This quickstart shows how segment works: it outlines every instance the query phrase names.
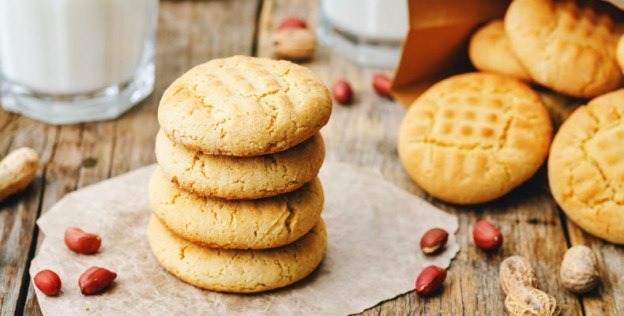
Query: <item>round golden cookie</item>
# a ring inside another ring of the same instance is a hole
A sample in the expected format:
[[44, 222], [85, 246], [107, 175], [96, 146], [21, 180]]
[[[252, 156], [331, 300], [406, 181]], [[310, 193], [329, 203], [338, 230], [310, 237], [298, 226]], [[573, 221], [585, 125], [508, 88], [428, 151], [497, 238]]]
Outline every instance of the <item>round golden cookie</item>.
[[308, 232], [318, 220], [323, 208], [324, 199], [322, 187], [318, 178], [297, 190], [286, 194], [266, 199], [230, 201], [200, 197], [179, 188], [165, 178], [158, 168], [152, 176], [149, 185], [149, 197], [152, 211], [171, 231], [190, 241], [211, 247], [233, 249], [261, 249], [277, 247], [293, 242]]
[[469, 47], [469, 58], [476, 69], [483, 71], [492, 72], [506, 75], [528, 82], [532, 81], [530, 75], [514, 54], [509, 44], [504, 28], [504, 24], [502, 20], [498, 19], [490, 22], [478, 29], [471, 37]]
[[156, 137], [156, 156], [160, 167], [167, 178], [186, 190], [191, 191], [199, 195], [230, 200], [237, 199], [256, 199], [269, 197], [293, 191], [299, 188], [316, 177], [323, 162], [325, 153], [324, 144], [321, 134], [317, 134], [299, 145], [278, 153], [251, 157], [239, 157], [207, 155], [187, 148], [172, 141], [161, 131]]
[[168, 271], [185, 282], [201, 288], [217, 291], [239, 293], [254, 293], [283, 287], [294, 283], [304, 278], [316, 269], [325, 255], [327, 239], [325, 226], [321, 218], [308, 234], [293, 243], [283, 247], [263, 250], [227, 250], [204, 247], [190, 242], [175, 235], [166, 228], [156, 217], [152, 216], [148, 228], [147, 235], [152, 251], [163, 267]]
[[194, 67], [171, 84], [164, 93], [159, 105], [158, 119], [163, 131], [175, 142], [208, 154], [238, 156], [254, 156], [278, 152], [296, 145], [315, 135], [328, 122], [332, 109], [332, 103], [329, 92], [318, 76], [308, 69], [287, 61], [241, 56], [236, 56], [222, 59], [214, 59], [206, 63]]
[[591, 100], [587, 106], [580, 107], [564, 122], [554, 139], [548, 162], [548, 175], [551, 191], [558, 204], [572, 221], [589, 233], [613, 243], [624, 244], [624, 88]]
[[552, 128], [548, 113], [537, 94], [523, 82], [510, 77], [489, 73], [469, 73], [451, 77], [436, 84], [423, 93], [409, 108], [399, 128], [398, 151], [405, 170], [417, 184], [431, 195], [443, 201], [460, 204], [475, 204], [493, 200], [507, 193], [531, 177], [538, 169], [546, 157], [551, 139]]
[[622, 80], [622, 73], [616, 62], [615, 49], [617, 41], [622, 32], [621, 15], [607, 4], [596, 1], [578, 2], [571, 0], [556, 1], [552, 0], [516, 0], [511, 3], [505, 17], [505, 30], [513, 51], [535, 82], [561, 93], [577, 97], [593, 97], [617, 88]]

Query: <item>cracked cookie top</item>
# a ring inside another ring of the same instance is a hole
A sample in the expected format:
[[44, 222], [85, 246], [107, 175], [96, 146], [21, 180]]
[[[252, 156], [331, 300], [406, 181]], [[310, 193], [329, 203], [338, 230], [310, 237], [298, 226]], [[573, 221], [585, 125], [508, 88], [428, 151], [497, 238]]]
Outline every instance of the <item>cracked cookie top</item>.
[[171, 139], [188, 147], [213, 155], [252, 156], [279, 152], [302, 142], [315, 134], [327, 123], [331, 113], [332, 105], [330, 94], [318, 76], [308, 69], [287, 61], [241, 56], [235, 56], [222, 59], [215, 59], [193, 68], [172, 83], [164, 93], [159, 105], [158, 118], [162, 129]]
[[451, 77], [436, 84], [426, 91], [411, 105], [400, 126], [398, 146], [399, 154], [404, 167], [415, 182], [432, 196], [448, 202], [460, 204], [472, 204], [490, 201], [505, 194], [531, 177], [541, 165], [547, 155], [552, 133], [551, 122], [547, 111], [538, 95], [524, 83], [513, 78], [487, 73], [469, 73]]
[[563, 124], [554, 139], [548, 163], [548, 177], [552, 193], [557, 202], [570, 219], [587, 232], [614, 243], [624, 244], [624, 88], [591, 100], [588, 105], [579, 107]]
[[151, 178], [148, 191], [152, 211], [166, 227], [182, 238], [201, 245], [226, 249], [263, 249], [283, 246], [296, 240], [308, 232], [318, 221], [323, 208], [324, 196], [320, 181], [316, 178], [299, 189], [289, 193], [269, 198], [254, 200], [240, 200], [232, 201], [201, 197], [180, 188], [165, 177], [158, 167]]
[[615, 56], [616, 45], [620, 35], [624, 32], [624, 15], [612, 6], [601, 1], [557, 0], [516, 0], [511, 3], [505, 17], [505, 31], [515, 54], [530, 74], [534, 81], [555, 91], [572, 96], [585, 98], [594, 97], [617, 88], [622, 82], [622, 73], [617, 64]]

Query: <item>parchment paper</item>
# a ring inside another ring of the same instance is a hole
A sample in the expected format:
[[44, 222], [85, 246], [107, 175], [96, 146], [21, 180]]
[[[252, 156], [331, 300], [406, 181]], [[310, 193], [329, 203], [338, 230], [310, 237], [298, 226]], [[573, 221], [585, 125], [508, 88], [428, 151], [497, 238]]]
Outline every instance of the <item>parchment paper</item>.
[[[69, 194], [61, 200], [37, 221], [45, 238], [30, 268], [31, 277], [42, 269], [51, 269], [57, 272], [63, 281], [62, 293], [56, 297], [47, 297], [37, 290], [37, 297], [44, 314], [53, 315], [87, 314], [182, 315], [214, 314], [341, 315], [360, 312], [381, 302], [414, 289], [414, 280], [421, 269], [430, 264], [447, 267], [459, 249], [454, 234], [458, 227], [457, 219], [382, 179], [379, 175], [343, 164], [325, 163], [320, 175], [325, 191], [326, 203], [323, 215], [328, 229], [328, 251], [323, 263], [310, 277], [291, 287], [266, 293], [251, 295], [224, 294], [198, 289], [175, 278], [164, 270], [153, 256], [146, 241], [146, 228], [150, 213], [147, 195], [147, 183], [154, 166], [145, 167], [121, 176], [104, 181]], [[81, 295], [77, 283], [80, 274], [91, 265], [106, 267], [119, 275], [111, 289], [106, 293], [88, 297]], [[77, 226], [100, 235], [104, 241], [97, 255], [78, 255], [67, 249], [63, 241], [64, 230], [70, 226]], [[426, 230], [433, 227], [442, 227], [451, 233], [447, 246], [439, 256], [425, 257], [419, 249], [419, 239]]]

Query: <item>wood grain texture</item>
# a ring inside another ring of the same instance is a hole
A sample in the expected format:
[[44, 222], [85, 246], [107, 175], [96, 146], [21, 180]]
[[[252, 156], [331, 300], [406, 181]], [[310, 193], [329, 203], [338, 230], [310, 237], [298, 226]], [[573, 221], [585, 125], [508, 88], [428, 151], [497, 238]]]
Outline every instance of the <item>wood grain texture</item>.
[[[368, 314], [394, 315], [399, 314], [440, 314], [497, 315], [504, 314], [504, 295], [498, 283], [498, 266], [505, 257], [517, 254], [527, 257], [536, 267], [540, 288], [556, 297], [567, 315], [582, 314], [622, 314], [621, 307], [614, 303], [621, 299], [621, 279], [612, 272], [604, 286], [613, 286], [598, 295], [579, 298], [563, 289], [558, 280], [559, 266], [562, 257], [569, 246], [566, 231], [567, 223], [549, 193], [545, 171], [543, 167], [535, 177], [508, 195], [494, 202], [472, 207], [456, 207], [432, 199], [414, 185], [403, 170], [398, 158], [396, 139], [398, 126], [405, 110], [398, 104], [379, 97], [370, 89], [371, 79], [375, 71], [357, 66], [325, 48], [321, 48], [314, 60], [304, 64], [320, 75], [327, 85], [339, 78], [344, 78], [351, 83], [355, 93], [355, 102], [347, 107], [336, 105], [329, 124], [322, 130], [327, 146], [327, 160], [347, 162], [378, 170], [388, 179], [409, 191], [428, 200], [435, 205], [458, 216], [460, 226], [457, 236], [462, 249], [451, 265], [445, 286], [440, 295], [425, 299], [417, 297], [412, 291], [382, 303], [364, 312]], [[318, 13], [315, 1], [268, 0], [263, 2], [258, 39], [258, 56], [271, 56], [271, 35], [281, 18], [292, 15], [306, 17], [312, 26], [316, 24]], [[474, 246], [471, 235], [472, 227], [478, 218], [489, 218], [498, 225], [506, 238], [502, 250], [488, 255]], [[560, 124], [581, 101], [570, 99], [539, 89], [556, 125]], [[608, 271], [624, 271], [622, 263], [624, 256], [622, 248], [595, 240], [595, 251], [614, 253], [604, 263], [611, 262]]]
[[[32, 213], [22, 233], [30, 238], [14, 246], [24, 248], [23, 254], [10, 249], [2, 253], [13, 254], [17, 263], [6, 268], [16, 270], [11, 275], [6, 274], [7, 282], [21, 281], [23, 276], [26, 287], [22, 291], [27, 291], [24, 306], [18, 306], [20, 285], [13, 286], [9, 296], [3, 300], [1, 314], [11, 315], [15, 311], [30, 315], [41, 314], [26, 266], [26, 260], [31, 242], [38, 244], [43, 236], [34, 235], [34, 222], [39, 208], [43, 213], [67, 193], [96, 182], [155, 162], [154, 149], [154, 139], [159, 127], [156, 117], [158, 103], [163, 92], [173, 80], [193, 66], [213, 58], [230, 56], [236, 54], [252, 55], [258, 6], [258, 1], [236, 0], [232, 1], [190, 2], [161, 2], [157, 35], [156, 80], [153, 94], [144, 101], [117, 120], [111, 121], [63, 126], [58, 128], [20, 118], [35, 126], [39, 125], [55, 131], [42, 140], [50, 141], [44, 171], [39, 179], [45, 175], [45, 185], [33, 184], [33, 192], [42, 192], [43, 198], [32, 196], [25, 200], [37, 204], [41, 199], [41, 207], [31, 206]], [[32, 128], [31, 134], [19, 136], [29, 131], [27, 127], [8, 127], [16, 134], [10, 138], [36, 139], [37, 130]], [[14, 119], [14, 115], [0, 111], [0, 132], [5, 135], [3, 126]], [[13, 244], [2, 241], [0, 247]], [[42, 147], [31, 144], [36, 149]], [[232, 36], [221, 36], [226, 33]], [[5, 213], [2, 209], [0, 216]]]
[[[414, 292], [402, 293], [365, 311], [365, 315], [443, 314], [504, 315], [504, 295], [498, 283], [498, 266], [505, 257], [516, 254], [526, 256], [536, 267], [539, 287], [557, 298], [563, 307], [565, 315], [624, 315], [624, 247], [608, 244], [584, 233], [575, 225], [567, 220], [551, 198], [543, 169], [532, 179], [510, 194], [492, 203], [470, 207], [456, 207], [432, 199], [414, 185], [403, 170], [398, 158], [396, 134], [405, 109], [399, 104], [378, 96], [371, 88], [371, 79], [376, 70], [360, 67], [326, 48], [320, 48], [315, 58], [303, 64], [319, 74], [328, 86], [336, 79], [343, 78], [350, 81], [356, 98], [351, 106], [335, 105], [331, 120], [323, 130], [327, 151], [327, 161], [338, 161], [351, 163], [381, 172], [385, 178], [448, 212], [458, 216], [460, 228], [456, 236], [462, 250], [451, 264], [445, 286], [439, 295], [425, 299], [417, 297]], [[158, 128], [156, 117], [158, 102], [163, 91], [173, 80], [191, 67], [212, 58], [241, 54], [268, 57], [272, 54], [271, 37], [277, 23], [284, 17], [293, 15], [307, 18], [313, 28], [317, 24], [318, 10], [316, 0], [232, 0], [228, 1], [163, 1], [160, 6], [156, 64], [157, 76], [154, 94], [119, 119], [111, 121], [54, 127], [0, 110], [0, 156], [23, 145], [35, 148], [42, 155], [42, 167], [34, 183], [25, 191], [0, 204], [0, 315], [26, 314], [37, 315], [41, 313], [28, 274], [29, 262], [42, 238], [35, 227], [35, 219], [68, 192], [154, 162], [154, 138]], [[595, 292], [579, 297], [564, 290], [558, 282], [559, 264], [568, 246], [583, 243], [593, 248], [599, 260], [603, 282]], [[504, 246], [500, 251], [488, 254], [476, 248], [472, 243], [471, 230], [478, 218], [490, 218], [500, 227], [505, 237]], [[579, 103], [549, 92], [540, 91], [557, 125], [567, 117]]]
[[[29, 279], [25, 277], [30, 258], [34, 250], [32, 247], [35, 228], [35, 221], [38, 216], [39, 208], [42, 198], [42, 189], [45, 183], [45, 168], [39, 170], [33, 183], [24, 191], [15, 195], [0, 203], [0, 315], [13, 315], [18, 307], [16, 304], [21, 294], [28, 285]], [[29, 119], [1, 112], [0, 116], [6, 124], [0, 132], [0, 153], [2, 157], [12, 150], [24, 146], [32, 147], [39, 152], [44, 166], [49, 157], [54, 145], [57, 129]]]

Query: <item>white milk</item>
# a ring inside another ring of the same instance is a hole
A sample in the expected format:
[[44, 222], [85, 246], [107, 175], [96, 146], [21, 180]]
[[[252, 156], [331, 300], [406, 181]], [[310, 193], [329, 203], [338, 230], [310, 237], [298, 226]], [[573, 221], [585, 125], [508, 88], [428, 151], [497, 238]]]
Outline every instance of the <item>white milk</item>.
[[340, 30], [367, 40], [373, 40], [400, 41], [405, 37], [408, 27], [408, 21], [407, 0], [323, 0], [321, 2], [323, 11], [326, 17], [333, 26]]
[[37, 93], [56, 95], [79, 94], [93, 91], [116, 84], [121, 84], [130, 80], [141, 65], [146, 47], [146, 39], [154, 32], [156, 12], [158, 4], [158, 0], [0, 0], [0, 73], [6, 81], [23, 86]]

